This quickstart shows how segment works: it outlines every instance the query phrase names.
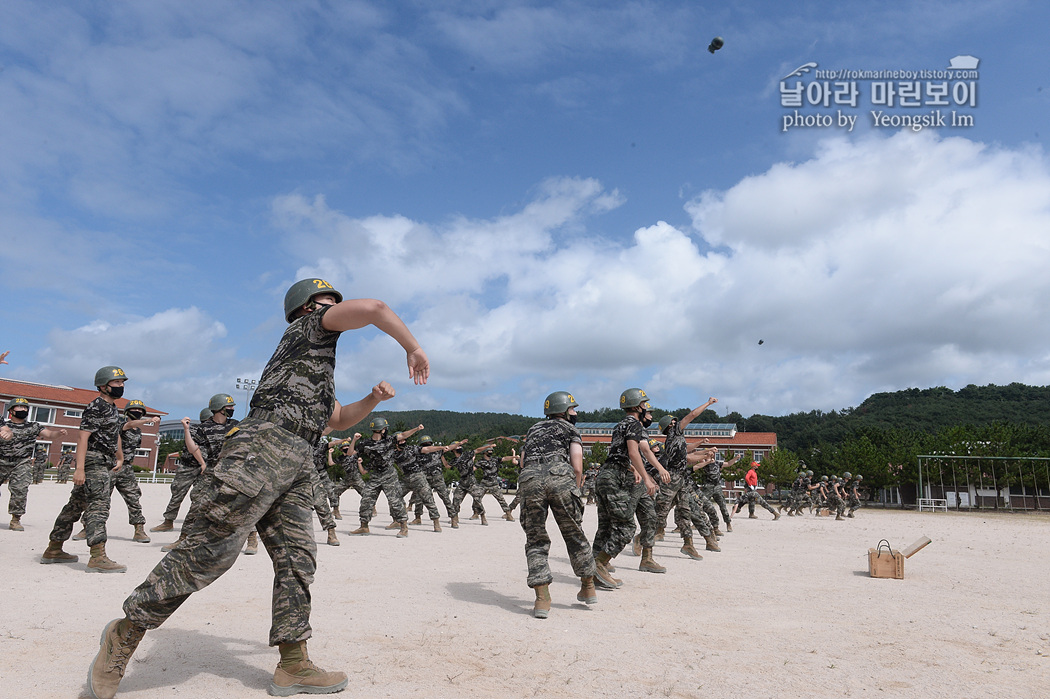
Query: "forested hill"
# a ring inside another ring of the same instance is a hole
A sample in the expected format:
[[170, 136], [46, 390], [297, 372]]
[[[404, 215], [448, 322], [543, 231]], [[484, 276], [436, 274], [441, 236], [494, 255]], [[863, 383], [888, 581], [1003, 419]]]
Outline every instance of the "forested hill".
[[969, 425], [982, 426], [998, 423], [1045, 425], [1050, 417], [1050, 387], [1013, 383], [1006, 386], [987, 385], [982, 387], [971, 385], [957, 391], [944, 387], [905, 390], [872, 395], [855, 408], [847, 408], [840, 411], [797, 413], [781, 417], [754, 415], [738, 428], [750, 431], [773, 431], [778, 433], [778, 444], [797, 452], [822, 441], [836, 444], [854, 432], [867, 429], [896, 430], [933, 433], [948, 427]]
[[[821, 442], [837, 443], [864, 429], [934, 432], [951, 426], [970, 425], [983, 426], [998, 422], [1017, 424], [1044, 425], [1050, 420], [1050, 386], [1030, 386], [1014, 383], [1006, 386], [987, 385], [982, 387], [971, 385], [957, 391], [942, 387], [873, 394], [857, 407], [827, 412], [817, 410], [777, 417], [756, 414], [746, 419], [735, 413], [720, 418], [714, 410], [705, 411], [698, 422], [734, 422], [740, 430], [777, 432], [779, 445], [797, 452]], [[421, 411], [378, 411], [372, 415], [386, 417], [395, 431], [423, 424], [425, 433], [442, 442], [474, 436], [486, 439], [497, 436], [523, 435], [539, 418], [513, 414], [480, 412], [464, 413], [436, 410]], [[580, 421], [616, 422], [623, 417], [622, 410], [607, 408], [580, 414]], [[367, 431], [367, 420], [337, 436]], [[679, 416], [689, 412], [687, 407], [672, 412]], [[654, 411], [657, 420], [664, 412]]]

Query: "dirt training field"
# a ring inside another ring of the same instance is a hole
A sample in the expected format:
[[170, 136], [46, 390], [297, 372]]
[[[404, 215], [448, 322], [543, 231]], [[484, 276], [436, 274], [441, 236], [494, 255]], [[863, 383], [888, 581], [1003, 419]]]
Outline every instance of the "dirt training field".
[[[313, 591], [311, 656], [320, 666], [349, 673], [348, 697], [850, 697], [1047, 697], [1050, 687], [1050, 517], [1040, 515], [968, 514], [863, 510], [846, 522], [810, 516], [774, 520], [761, 509], [756, 521], [739, 514], [721, 552], [693, 562], [680, 554], [677, 534], [655, 546], [667, 574], [641, 573], [628, 551], [614, 560], [625, 587], [601, 595], [590, 609], [575, 601], [577, 586], [552, 519], [547, 523], [552, 536], [553, 608], [547, 621], [531, 617], [533, 592], [525, 586], [524, 536], [519, 524], [501, 520], [489, 497], [490, 526], [464, 519], [459, 529], [433, 533], [428, 519], [405, 539], [395, 539], [382, 497], [368, 538], [347, 535], [356, 525], [357, 494], [344, 494], [338, 548], [328, 546], [317, 522], [318, 569]], [[121, 601], [143, 580], [177, 532], [154, 534], [152, 544], [133, 544], [123, 501], [115, 494], [109, 525], [108, 555], [129, 568], [128, 574], [86, 575], [87, 545], [69, 541], [65, 550], [81, 555], [78, 564], [40, 566], [39, 557], [71, 486], [48, 482], [31, 487], [23, 534], [0, 525], [0, 560], [4, 565], [0, 634], [0, 697], [86, 697], [86, 675], [104, 623], [121, 614]], [[241, 556], [227, 575], [190, 599], [162, 628], [148, 633], [130, 664], [118, 696], [136, 699], [175, 697], [263, 698], [278, 657], [267, 645], [272, 571], [264, 550], [254, 557]], [[924, 534], [934, 542], [905, 563], [905, 580], [871, 579], [867, 573], [867, 549], [885, 537], [899, 550]], [[170, 492], [164, 485], [142, 485], [147, 527], [157, 524]], [[589, 507], [584, 526], [590, 535], [596, 528], [595, 507]]]

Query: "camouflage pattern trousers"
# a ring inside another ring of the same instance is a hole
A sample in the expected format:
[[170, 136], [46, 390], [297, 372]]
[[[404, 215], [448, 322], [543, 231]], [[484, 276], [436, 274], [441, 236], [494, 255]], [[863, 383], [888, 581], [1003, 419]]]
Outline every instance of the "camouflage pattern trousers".
[[692, 538], [691, 522], [695, 525], [702, 536], [708, 537], [712, 532], [709, 516], [703, 512], [695, 491], [695, 487], [691, 482], [691, 475], [682, 471], [676, 470], [670, 472], [671, 480], [666, 484], [661, 483], [659, 493], [657, 497], [655, 517], [659, 527], [665, 528], [668, 515], [673, 506], [675, 510], [675, 521], [683, 538]]
[[750, 516], [754, 516], [755, 508], [756, 503], [772, 514], [776, 514], [774, 508], [755, 490], [745, 490], [741, 495], [737, 503], [737, 508], [741, 509], [746, 502]]
[[647, 496], [642, 482], [636, 485], [634, 481], [634, 471], [629, 467], [622, 468], [614, 465], [603, 465], [600, 470], [596, 482], [598, 525], [593, 544], [593, 554], [605, 553], [612, 557], [618, 555], [633, 538], [635, 531], [635, 516], [638, 512], [640, 521], [648, 518], [648, 508], [641, 504], [642, 496], [646, 495], [652, 511], [651, 532], [644, 531], [646, 523], [643, 522], [642, 542], [644, 547], [651, 547], [654, 543], [656, 524], [655, 508], [652, 498]]
[[462, 503], [468, 493], [472, 496], [472, 510], [474, 514], [480, 514], [484, 513], [484, 509], [481, 504], [481, 493], [474, 477], [472, 476], [460, 480], [453, 497], [452, 502], [452, 514], [458, 517]]
[[346, 470], [344, 478], [337, 483], [333, 483], [329, 497], [331, 508], [338, 508], [341, 495], [347, 490], [351, 488], [357, 491], [359, 495], [363, 494], [365, 487], [365, 483], [361, 474], [357, 467], [356, 462]]
[[109, 494], [111, 499], [114, 488], [118, 491], [124, 500], [128, 511], [129, 523], [133, 525], [146, 524], [141, 505], [141, 489], [134, 474], [134, 470], [130, 464], [125, 464], [120, 471], [110, 474]]
[[583, 505], [572, 469], [567, 464], [552, 467], [545, 473], [543, 468], [529, 468], [521, 472], [518, 485], [518, 496], [521, 502], [520, 523], [525, 533], [525, 551], [528, 569], [527, 583], [529, 587], [550, 584], [553, 579], [548, 560], [551, 541], [546, 526], [548, 511], [552, 514], [564, 540], [574, 574], [579, 577], [594, 576], [596, 572], [592, 550], [582, 527]]
[[57, 467], [57, 483], [63, 484], [67, 482], [70, 474], [70, 467], [68, 463], [69, 462], [61, 461]]
[[838, 495], [832, 490], [828, 492], [827, 501], [827, 505], [830, 511], [834, 512], [840, 517], [845, 511], [845, 504], [840, 496]]
[[[720, 485], [705, 485], [701, 489], [701, 493], [716, 506], [721, 515], [723, 522], [727, 524], [731, 523], [731, 517], [729, 508]], [[717, 526], [717, 518], [712, 518], [712, 525]]]
[[403, 523], [408, 521], [407, 511], [403, 499], [400, 483], [395, 470], [391, 469], [387, 473], [380, 474], [372, 473], [364, 488], [361, 498], [359, 513], [361, 523], [365, 525], [369, 522], [380, 491], [386, 496], [392, 519], [396, 522]]
[[494, 497], [504, 513], [509, 512], [511, 509], [503, 496], [502, 489], [498, 482], [483, 482], [478, 484], [477, 489], [479, 495], [478, 499], [481, 504], [481, 512], [485, 512], [484, 503], [481, 501], [484, 495], [490, 495]]
[[856, 496], [851, 495], [846, 502], [846, 506], [851, 514], [861, 507], [862, 505], [860, 498]]
[[109, 515], [111, 494], [110, 478], [113, 462], [89, 452], [85, 457], [85, 483], [81, 485], [74, 485], [67, 503], [59, 513], [49, 537], [51, 541], [61, 543], [69, 539], [75, 523], [83, 517], [83, 521], [89, 547], [107, 542], [106, 523]]
[[163, 515], [164, 519], [173, 522], [177, 517], [182, 503], [191, 488], [200, 477], [202, 471], [200, 467], [188, 467], [180, 464], [178, 467], [170, 487], [171, 491], [171, 497], [168, 505]]
[[[433, 494], [444, 503], [448, 516], [453, 515], [453, 504], [446, 484], [444, 480], [444, 473], [440, 470], [426, 471], [425, 476]], [[415, 511], [416, 516], [421, 517], [424, 505], [419, 499], [413, 496], [412, 501]]]
[[[432, 520], [440, 519], [440, 515], [435, 503], [431, 487], [424, 473], [420, 472], [405, 474], [403, 484], [405, 496], [411, 493], [410, 505], [415, 503], [420, 509], [425, 506]], [[416, 516], [421, 516], [421, 512]]]
[[9, 515], [22, 517], [26, 511], [28, 492], [32, 479], [33, 461], [30, 456], [19, 461], [13, 460], [0, 460], [0, 487], [7, 481], [9, 490]]
[[314, 489], [313, 502], [313, 507], [323, 529], [327, 530], [336, 528], [336, 524], [330, 504], [329, 492], [325, 487], [325, 481], [331, 483], [326, 471], [315, 468], [312, 483]]
[[309, 639], [311, 603], [309, 588], [316, 568], [316, 547], [311, 519], [315, 494], [312, 444], [294, 434], [269, 422], [250, 417], [240, 423], [238, 431], [226, 438], [217, 466], [206, 470], [193, 508], [196, 515], [190, 528], [183, 527], [185, 535], [123, 603], [125, 614], [134, 624], [150, 629], [160, 626], [190, 595], [215, 581], [235, 563], [249, 533], [256, 528], [273, 565], [272, 625], [269, 634], [270, 646]]

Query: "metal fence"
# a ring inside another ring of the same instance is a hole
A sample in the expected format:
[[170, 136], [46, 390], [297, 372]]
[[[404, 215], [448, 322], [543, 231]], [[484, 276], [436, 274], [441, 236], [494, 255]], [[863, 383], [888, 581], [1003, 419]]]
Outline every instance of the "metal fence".
[[920, 509], [999, 510], [1050, 511], [1050, 457], [1012, 457], [933, 455], [919, 455], [918, 505]]

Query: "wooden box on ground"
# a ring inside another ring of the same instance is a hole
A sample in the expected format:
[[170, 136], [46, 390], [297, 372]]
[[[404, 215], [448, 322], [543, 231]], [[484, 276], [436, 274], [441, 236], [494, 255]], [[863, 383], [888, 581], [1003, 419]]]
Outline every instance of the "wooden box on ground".
[[869, 577], [900, 579], [904, 579], [904, 559], [909, 558], [930, 543], [931, 539], [923, 536], [902, 551], [893, 550], [887, 540], [880, 541], [877, 548], [869, 548]]

